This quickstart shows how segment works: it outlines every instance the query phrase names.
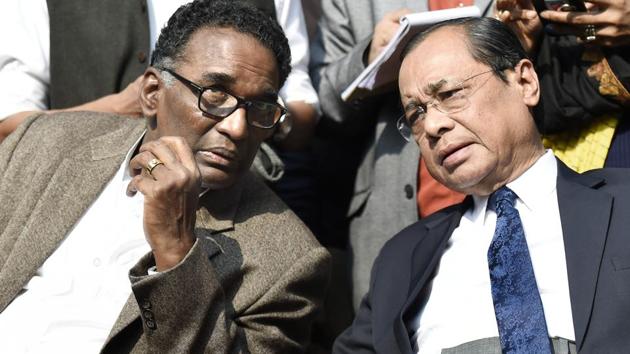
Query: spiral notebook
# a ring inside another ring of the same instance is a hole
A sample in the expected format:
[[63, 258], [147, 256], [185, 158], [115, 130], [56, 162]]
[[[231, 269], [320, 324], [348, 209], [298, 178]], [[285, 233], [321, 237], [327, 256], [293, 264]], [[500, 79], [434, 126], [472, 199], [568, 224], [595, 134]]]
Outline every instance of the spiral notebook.
[[409, 14], [401, 18], [399, 27], [392, 39], [375, 60], [343, 91], [341, 96], [344, 101], [348, 101], [360, 97], [365, 93], [394, 82], [397, 77], [397, 72], [400, 66], [400, 55], [404, 47], [407, 43], [414, 35], [436, 23], [447, 20], [464, 17], [481, 17], [481, 10], [476, 6], [468, 6], [449, 9], [416, 13]]

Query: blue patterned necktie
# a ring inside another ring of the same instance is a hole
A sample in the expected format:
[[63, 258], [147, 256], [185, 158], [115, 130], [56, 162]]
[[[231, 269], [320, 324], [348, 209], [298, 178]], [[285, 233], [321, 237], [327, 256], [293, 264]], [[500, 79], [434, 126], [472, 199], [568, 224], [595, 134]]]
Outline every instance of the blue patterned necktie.
[[496, 228], [492, 242], [488, 251], [488, 261], [490, 273], [492, 295], [501, 344], [503, 353], [518, 354], [530, 353], [534, 354], [551, 353], [551, 343], [549, 339], [543, 308], [534, 273], [519, 213], [514, 205], [517, 195], [507, 187], [503, 187], [493, 193], [489, 201], [489, 207], [494, 209], [497, 214]]

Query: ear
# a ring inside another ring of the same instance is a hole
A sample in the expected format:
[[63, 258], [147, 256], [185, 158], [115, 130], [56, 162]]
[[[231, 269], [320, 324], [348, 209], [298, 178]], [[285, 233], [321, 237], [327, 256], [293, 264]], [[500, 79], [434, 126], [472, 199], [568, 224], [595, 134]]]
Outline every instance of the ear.
[[516, 79], [522, 94], [523, 101], [528, 107], [533, 108], [539, 103], [540, 91], [539, 81], [533, 63], [527, 59], [522, 59], [515, 67]]
[[140, 92], [140, 102], [143, 115], [150, 120], [155, 118], [157, 114], [160, 94], [163, 87], [163, 83], [159, 71], [153, 67], [148, 67], [143, 75]]

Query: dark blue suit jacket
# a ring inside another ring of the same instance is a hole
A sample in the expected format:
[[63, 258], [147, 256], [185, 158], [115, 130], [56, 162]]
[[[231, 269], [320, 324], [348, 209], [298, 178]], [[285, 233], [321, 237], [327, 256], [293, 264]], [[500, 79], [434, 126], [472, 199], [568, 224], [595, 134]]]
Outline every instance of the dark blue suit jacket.
[[[578, 175], [559, 161], [558, 166], [557, 192], [564, 240], [572, 310], [577, 347], [580, 353], [630, 353], [630, 169], [601, 169]], [[408, 323], [418, 313], [422, 299], [422, 291], [431, 279], [449, 238], [458, 225], [462, 215], [473, 204], [470, 197], [462, 203], [445, 209], [404, 229], [385, 245], [373, 266], [369, 292], [363, 300], [353, 324], [336, 340], [333, 353], [412, 353]]]

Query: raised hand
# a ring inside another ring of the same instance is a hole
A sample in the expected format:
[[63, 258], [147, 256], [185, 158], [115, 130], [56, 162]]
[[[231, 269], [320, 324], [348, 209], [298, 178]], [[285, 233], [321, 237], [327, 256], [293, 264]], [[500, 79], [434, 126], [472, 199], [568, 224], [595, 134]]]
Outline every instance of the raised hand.
[[517, 35], [527, 53], [531, 55], [535, 52], [539, 38], [542, 32], [542, 23], [535, 9], [531, 0], [496, 0], [495, 17], [499, 20], [507, 24]]
[[579, 12], [545, 11], [541, 12], [540, 16], [545, 19], [554, 23], [553, 28], [555, 32], [566, 34], [571, 34], [584, 39], [586, 27], [589, 25], [594, 26], [594, 35], [588, 43], [611, 47], [621, 46], [630, 44], [630, 0], [594, 0], [586, 3], [588, 12]]
[[119, 93], [109, 96], [112, 109], [114, 112], [123, 115], [142, 117], [142, 111], [139, 101], [140, 89], [143, 75], [141, 75], [129, 84]]
[[409, 8], [404, 8], [385, 14], [375, 27], [370, 46], [367, 60], [369, 65], [380, 53], [389, 42], [397, 30], [400, 24], [400, 18], [412, 12]]
[[194, 229], [201, 182], [201, 176], [190, 147], [182, 137], [163, 137], [159, 139], [141, 145], [139, 152], [130, 162], [130, 167], [134, 176], [127, 189], [128, 194], [132, 195], [139, 191], [144, 195], [144, 228], [145, 236], [153, 251], [158, 271], [163, 271], [171, 268], [178, 264], [187, 254], [195, 242]]

